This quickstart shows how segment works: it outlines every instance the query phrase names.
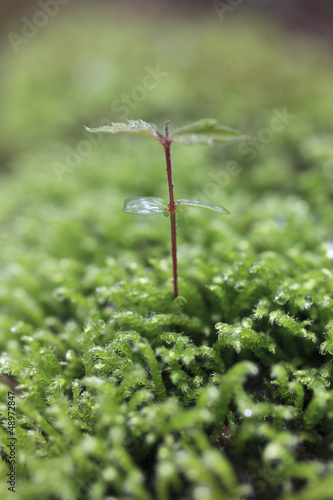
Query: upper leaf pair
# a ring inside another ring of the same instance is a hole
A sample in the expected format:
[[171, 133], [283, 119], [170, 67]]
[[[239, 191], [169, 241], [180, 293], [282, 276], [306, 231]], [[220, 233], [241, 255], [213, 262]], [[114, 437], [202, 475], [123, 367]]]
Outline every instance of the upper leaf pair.
[[[184, 144], [189, 144], [212, 145], [216, 143], [224, 142], [245, 140], [247, 137], [240, 132], [232, 128], [218, 124], [217, 120], [208, 118], [209, 119], [203, 119], [192, 124], [175, 130], [170, 139], [171, 143]], [[160, 142], [166, 139], [158, 130], [156, 125], [140, 120], [127, 120], [127, 123], [112, 123], [108, 125], [95, 128], [85, 128], [90, 132], [96, 133], [100, 132], [116, 134], [115, 133], [125, 132], [143, 135], [154, 138]]]

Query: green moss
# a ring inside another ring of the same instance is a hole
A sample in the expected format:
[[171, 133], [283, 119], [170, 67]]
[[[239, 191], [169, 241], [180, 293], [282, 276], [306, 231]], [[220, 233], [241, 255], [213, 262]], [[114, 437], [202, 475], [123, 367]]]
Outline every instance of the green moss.
[[[330, 55], [325, 46], [265, 28], [247, 19], [221, 25], [218, 19], [175, 22], [171, 33], [157, 19], [136, 21], [119, 13], [90, 15], [74, 11], [68, 18], [60, 15], [14, 56], [8, 49], [1, 56], [6, 71], [2, 85], [0, 159], [2, 168], [0, 322], [1, 414], [6, 417], [8, 384], [16, 384], [17, 492], [28, 500], [169, 499], [232, 499], [329, 500], [333, 486], [332, 307], [332, 178], [331, 151], [332, 115]], [[174, 128], [208, 115], [259, 138], [261, 130], [269, 127], [276, 109], [295, 116], [286, 127], [250, 154], [241, 149], [174, 148], [174, 172], [177, 198], [195, 198], [229, 207], [232, 215], [227, 219], [189, 211], [179, 223], [179, 298], [173, 302], [168, 221], [163, 218], [129, 217], [121, 211], [124, 197], [141, 195], [165, 197], [166, 188], [159, 148], [147, 141], [105, 138], [72, 167], [65, 158], [84, 140], [83, 123], [98, 125], [101, 118], [121, 119], [111, 107], [115, 100], [142, 84], [148, 65], [169, 74], [129, 113], [160, 124], [169, 118]], [[0, 498], [12, 498], [4, 479], [9, 467], [1, 461]], [[0, 428], [2, 457], [6, 458], [7, 424], [4, 419]], [[266, 44], [268, 31], [275, 43]], [[59, 163], [67, 168], [59, 176]]]

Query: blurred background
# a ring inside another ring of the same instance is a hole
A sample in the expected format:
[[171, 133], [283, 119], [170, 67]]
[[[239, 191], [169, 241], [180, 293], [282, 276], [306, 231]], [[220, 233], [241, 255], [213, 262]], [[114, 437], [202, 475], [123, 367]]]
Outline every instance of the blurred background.
[[[226, 1], [220, 0], [220, 2], [215, 2], [221, 7], [223, 3], [230, 7], [237, 7], [243, 4], [242, 8], [250, 11], [263, 13], [268, 16], [272, 16], [277, 18], [287, 26], [293, 29], [306, 30], [332, 39], [333, 4], [326, 0], [245, 0], [236, 0]], [[117, 0], [80, 0], [72, 0], [69, 2], [64, 1], [63, 4], [69, 3], [81, 5], [90, 3], [91, 9], [95, 5], [99, 3], [107, 5], [122, 5], [122, 8], [145, 10], [148, 14], [152, 11], [162, 11], [172, 8], [175, 13], [181, 13], [190, 16], [194, 13], [209, 12], [214, 5], [214, 1], [199, 0], [162, 0], [158, 1], [148, 0], [127, 0], [123, 1]], [[10, 19], [15, 21], [17, 17], [22, 16], [36, 9], [39, 3], [35, 0], [2, 0], [0, 7], [0, 17], [3, 30]]]
[[[155, 140], [124, 134], [99, 136], [85, 132], [84, 125], [94, 127], [107, 122], [141, 118], [162, 128], [168, 119], [171, 129], [208, 117], [246, 133], [249, 139], [226, 147], [173, 146], [175, 199], [196, 199], [228, 208], [230, 217], [191, 208], [179, 222], [178, 245], [180, 288], [194, 316], [205, 318], [206, 311], [222, 309], [207, 287], [221, 288], [222, 305], [225, 288], [231, 292], [223, 312], [206, 321], [219, 321], [229, 307], [233, 318], [246, 308], [266, 292], [265, 253], [284, 257], [271, 260], [281, 267], [281, 283], [274, 300], [281, 309], [294, 292], [297, 318], [327, 324], [332, 316], [332, 296], [325, 295], [332, 284], [333, 232], [333, 70], [332, 41], [333, 2], [328, 0], [166, 0], [156, 1], [0, 0], [0, 348], [10, 357], [19, 361], [22, 356], [39, 356], [39, 345], [31, 342], [34, 332], [57, 350], [68, 329], [73, 337], [73, 349], [82, 348], [81, 326], [89, 320], [98, 320], [104, 307], [108, 318], [124, 307], [147, 314], [166, 298], [165, 290], [172, 291], [169, 226], [167, 217], [126, 215], [122, 210], [124, 199], [137, 196], [168, 197], [163, 152]], [[316, 438], [310, 431], [291, 439], [296, 443], [309, 439], [310, 447], [299, 445], [299, 458], [313, 461]], [[31, 444], [22, 460], [40, 488], [46, 476], [29, 458], [36, 448]], [[275, 447], [263, 447], [264, 434], [254, 438], [265, 452], [270, 472], [276, 462]], [[283, 495], [290, 497], [293, 485], [302, 486], [304, 469], [295, 468], [296, 481], [286, 480]], [[37, 460], [45, 457], [40, 433], [35, 427], [31, 439], [36, 439]], [[51, 383], [60, 394], [69, 387], [61, 375]], [[31, 406], [31, 415], [22, 425], [28, 429], [35, 418], [42, 422]], [[115, 323], [113, 328], [134, 328], [136, 312], [131, 323]], [[280, 438], [286, 466], [293, 450], [282, 447], [284, 437]], [[42, 415], [57, 419], [40, 401]], [[301, 367], [302, 351], [295, 354], [295, 366]], [[274, 328], [264, 317], [258, 328]], [[266, 309], [266, 298], [258, 303], [257, 313]], [[45, 367], [55, 358], [51, 352], [45, 356]], [[311, 308], [313, 294], [322, 305]], [[153, 464], [144, 458], [146, 470], [153, 471]], [[88, 445], [84, 447], [88, 458], [95, 456]], [[50, 484], [58, 486], [59, 470]], [[105, 477], [113, 477], [113, 468], [107, 468]], [[315, 469], [309, 469], [316, 489]], [[176, 315], [183, 307], [180, 301], [174, 310]], [[73, 471], [66, 460], [63, 471]], [[318, 462], [318, 474], [327, 469]], [[249, 316], [243, 327], [252, 327]], [[156, 290], [156, 297], [151, 297], [149, 290]], [[85, 471], [78, 461], [77, 471]], [[295, 262], [295, 275], [289, 275]], [[43, 381], [46, 390], [50, 377]], [[115, 297], [116, 307], [108, 297]]]
[[[150, 1], [2, 0], [0, 7], [0, 167], [2, 176], [0, 210], [3, 234], [15, 234], [21, 252], [44, 251], [57, 257], [69, 256], [101, 260], [110, 253], [117, 255], [135, 248], [140, 238], [142, 248], [153, 247], [168, 254], [168, 235], [160, 221], [129, 217], [121, 212], [124, 198], [131, 196], [166, 196], [163, 159], [158, 145], [141, 138], [88, 136], [83, 124], [93, 127], [107, 122], [141, 118], [161, 126], [170, 118], [171, 129], [205, 117], [212, 117], [251, 136], [249, 142], [224, 148], [174, 148], [176, 197], [195, 198], [225, 206], [234, 214], [232, 239], [242, 241], [247, 237], [258, 250], [283, 245], [277, 213], [285, 223], [296, 217], [308, 218], [318, 233], [317, 239], [305, 243], [313, 248], [319, 241], [330, 240], [331, 217], [327, 207], [333, 198], [332, 97], [332, 36], [333, 4], [322, 0], [274, 0]], [[190, 221], [182, 233], [184, 240], [195, 238], [195, 225]], [[13, 255], [15, 239], [4, 239], [8, 259]], [[276, 240], [272, 234], [268, 219], [276, 222]], [[289, 237], [300, 245], [300, 236], [291, 231]]]

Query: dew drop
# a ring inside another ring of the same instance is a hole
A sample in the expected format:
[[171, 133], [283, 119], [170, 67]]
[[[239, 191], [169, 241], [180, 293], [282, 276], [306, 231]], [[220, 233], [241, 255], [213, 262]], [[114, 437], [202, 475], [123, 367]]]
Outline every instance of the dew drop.
[[326, 255], [329, 259], [333, 259], [333, 242], [329, 241], [327, 244], [327, 248]]
[[70, 361], [74, 359], [75, 359], [75, 354], [73, 350], [69, 350], [69, 352], [68, 350], [65, 356], [68, 361]]
[[329, 308], [332, 307], [332, 301], [331, 297], [330, 297], [326, 295], [326, 297], [325, 295], [320, 303], [321, 306], [325, 308]]
[[252, 274], [257, 273], [258, 270], [260, 270], [261, 266], [259, 263], [254, 263], [254, 264], [250, 266], [249, 271]]
[[287, 301], [286, 297], [281, 293], [280, 293], [276, 295], [274, 299], [274, 302], [278, 303], [280, 305], [284, 305]]
[[303, 310], [309, 310], [313, 304], [312, 297], [310, 295], [306, 295], [304, 298], [306, 302], [305, 303], [301, 305], [300, 309]]

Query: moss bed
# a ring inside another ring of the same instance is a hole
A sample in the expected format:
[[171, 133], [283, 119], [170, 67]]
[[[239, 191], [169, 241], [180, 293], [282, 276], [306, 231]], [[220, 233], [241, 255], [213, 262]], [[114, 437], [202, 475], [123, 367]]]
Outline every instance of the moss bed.
[[[1, 202], [0, 302], [1, 439], [0, 490], [2, 499], [49, 500], [265, 500], [331, 500], [333, 496], [333, 365], [332, 200], [333, 188], [332, 61], [329, 48], [317, 40], [308, 40], [236, 13], [228, 23], [221, 23], [217, 15], [195, 20], [136, 17], [114, 10], [65, 9], [15, 54], [9, 43], [1, 52], [2, 66], [0, 136]], [[207, 116], [250, 134], [253, 142], [225, 147], [174, 147], [175, 190], [178, 198], [199, 198], [228, 207], [229, 217], [189, 210], [178, 225], [180, 296], [173, 301], [168, 220], [163, 217], [130, 216], [122, 212], [123, 200], [130, 196], [167, 196], [162, 150], [144, 138], [113, 137], [93, 138], [83, 132], [83, 124], [95, 126], [103, 119], [141, 118], [162, 125], [169, 118], [173, 128]], [[8, 391], [15, 397], [16, 493], [8, 492]], [[142, 100], [134, 99], [148, 72], [161, 72]], [[131, 96], [131, 104], [118, 110], [123, 95]]]

